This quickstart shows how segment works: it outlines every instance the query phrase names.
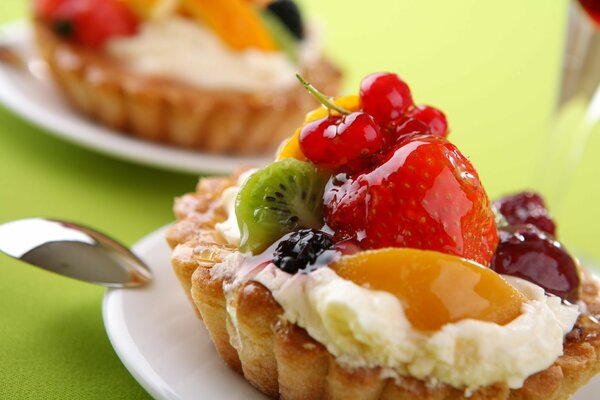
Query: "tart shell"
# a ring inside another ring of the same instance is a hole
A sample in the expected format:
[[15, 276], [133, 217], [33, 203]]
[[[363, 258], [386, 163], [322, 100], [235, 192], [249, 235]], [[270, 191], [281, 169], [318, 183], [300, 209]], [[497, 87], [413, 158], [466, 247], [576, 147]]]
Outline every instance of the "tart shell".
[[196, 192], [183, 196], [176, 201], [175, 211], [178, 221], [167, 233], [167, 240], [173, 249], [172, 266], [195, 310], [204, 321], [218, 353], [227, 365], [243, 375], [254, 386], [271, 397], [287, 400], [327, 399], [332, 400], [405, 400], [412, 399], [445, 400], [469, 399], [476, 400], [566, 400], [600, 371], [600, 325], [597, 321], [600, 317], [600, 285], [591, 275], [584, 273], [582, 297], [587, 313], [581, 315], [573, 329], [564, 339], [564, 354], [548, 368], [529, 377], [521, 389], [510, 389], [504, 382], [481, 388], [470, 395], [462, 391], [443, 384], [432, 386], [414, 378], [382, 379], [378, 368], [349, 369], [340, 365], [325, 347], [310, 337], [305, 330], [280, 318], [283, 311], [266, 287], [251, 280], [240, 285], [234, 294], [237, 322], [237, 329], [233, 327], [227, 310], [223, 286], [227, 283], [227, 278], [211, 275], [211, 268], [220, 261], [225, 253], [235, 251], [215, 230], [215, 225], [226, 217], [214, 212], [221, 207], [219, 198], [224, 189], [235, 184], [236, 180], [229, 178], [207, 178], [200, 181]]
[[[43, 22], [35, 19], [34, 26], [36, 43], [40, 53], [49, 66], [55, 81], [70, 104], [77, 110], [92, 119], [116, 131], [154, 142], [162, 142], [181, 147], [215, 153], [246, 155], [259, 155], [271, 152], [302, 123], [305, 113], [318, 105], [299, 84], [286, 91], [251, 94], [239, 92], [202, 89], [171, 80], [144, 76], [128, 70], [103, 52], [75, 45], [59, 37]], [[340, 70], [325, 58], [303, 69], [303, 74], [326, 93], [336, 93], [341, 80]]]

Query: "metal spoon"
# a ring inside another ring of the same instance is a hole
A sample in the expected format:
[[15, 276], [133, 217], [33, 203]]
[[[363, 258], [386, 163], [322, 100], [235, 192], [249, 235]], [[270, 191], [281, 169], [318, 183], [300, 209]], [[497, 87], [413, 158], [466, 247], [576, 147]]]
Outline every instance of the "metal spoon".
[[152, 280], [151, 272], [142, 260], [125, 247], [107, 236], [89, 228], [68, 222], [39, 218], [32, 218], [13, 221], [0, 225], [0, 251], [12, 257], [51, 272], [99, 285], [111, 287], [134, 287], [143, 285]]

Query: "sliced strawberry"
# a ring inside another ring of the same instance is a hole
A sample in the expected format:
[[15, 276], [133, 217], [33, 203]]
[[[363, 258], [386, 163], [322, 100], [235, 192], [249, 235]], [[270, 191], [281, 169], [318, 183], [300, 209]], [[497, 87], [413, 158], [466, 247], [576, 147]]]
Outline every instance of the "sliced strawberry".
[[489, 200], [474, 168], [455, 146], [442, 137], [427, 135], [417, 135], [400, 142], [377, 166], [344, 182], [332, 182], [325, 194], [326, 223], [333, 229], [338, 240], [353, 239], [363, 248], [405, 247], [437, 251], [460, 256], [488, 266], [498, 242], [494, 215], [491, 209]]
[[64, 0], [35, 0], [33, 6], [35, 15], [43, 19], [48, 19], [52, 18], [55, 14], [57, 9], [66, 1]]
[[35, 9], [38, 16], [51, 24], [54, 29], [58, 34], [70, 39], [79, 44], [95, 48], [102, 47], [106, 41], [113, 37], [133, 35], [137, 32], [139, 21], [132, 11], [120, 2], [115, 0], [37, 0]]

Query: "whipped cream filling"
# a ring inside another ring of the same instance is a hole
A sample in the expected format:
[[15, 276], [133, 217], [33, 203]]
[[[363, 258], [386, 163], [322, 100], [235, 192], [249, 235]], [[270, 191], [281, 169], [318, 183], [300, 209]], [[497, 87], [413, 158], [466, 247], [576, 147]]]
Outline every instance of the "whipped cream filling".
[[[528, 301], [523, 304], [522, 315], [505, 325], [469, 319], [446, 325], [436, 332], [424, 332], [416, 330], [407, 319], [401, 301], [390, 293], [368, 289], [338, 276], [332, 269], [324, 267], [310, 273], [290, 275], [271, 264], [259, 270], [243, 263], [249, 255], [236, 252], [212, 269], [213, 276], [236, 278], [225, 286], [226, 293], [233, 293], [236, 285], [247, 280], [254, 280], [267, 287], [284, 310], [283, 319], [302, 327], [316, 340], [324, 345], [337, 359], [340, 364], [350, 367], [383, 367], [382, 377], [410, 376], [433, 383], [441, 382], [469, 392], [497, 382], [504, 382], [511, 388], [520, 388], [529, 376], [547, 368], [563, 353], [563, 338], [573, 327], [579, 315], [577, 306], [562, 303], [560, 298], [547, 295], [541, 287], [519, 278], [503, 276], [507, 281], [521, 292]], [[229, 213], [229, 219], [235, 220], [235, 193], [239, 188], [232, 188], [231, 193], [223, 193], [223, 203]], [[226, 222], [216, 228], [234, 244], [239, 242], [239, 231], [232, 228], [232, 223]], [[235, 303], [228, 298], [227, 306], [233, 327], [229, 330], [234, 344], [240, 345], [236, 339]]]
[[227, 219], [223, 222], [216, 224], [215, 228], [228, 243], [237, 247], [239, 247], [241, 236], [235, 212], [235, 205], [238, 192], [240, 188], [252, 174], [256, 172], [259, 169], [253, 168], [241, 173], [238, 179], [237, 186], [233, 186], [225, 189], [220, 198], [221, 206], [226, 211]]
[[[243, 51], [233, 51], [209, 29], [196, 21], [173, 15], [169, 15], [143, 22], [137, 35], [112, 39], [106, 45], [107, 53], [131, 70], [144, 75], [174, 79], [195, 86], [208, 89], [228, 89], [245, 92], [272, 91], [284, 90], [297, 84], [295, 74], [299, 67], [291, 62], [283, 52], [267, 52], [251, 49]], [[300, 45], [300, 65], [310, 65], [318, 60], [320, 52], [317, 29], [310, 26], [307, 37]]]

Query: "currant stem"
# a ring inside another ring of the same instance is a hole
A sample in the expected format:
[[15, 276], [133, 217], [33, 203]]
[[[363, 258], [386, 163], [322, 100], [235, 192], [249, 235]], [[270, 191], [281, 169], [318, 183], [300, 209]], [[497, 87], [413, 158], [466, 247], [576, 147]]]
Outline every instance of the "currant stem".
[[321, 103], [324, 107], [330, 111], [332, 110], [344, 115], [348, 115], [352, 112], [338, 105], [333, 102], [332, 98], [328, 97], [322, 93], [311, 84], [303, 78], [300, 74], [296, 74], [297, 78], [312, 96]]

